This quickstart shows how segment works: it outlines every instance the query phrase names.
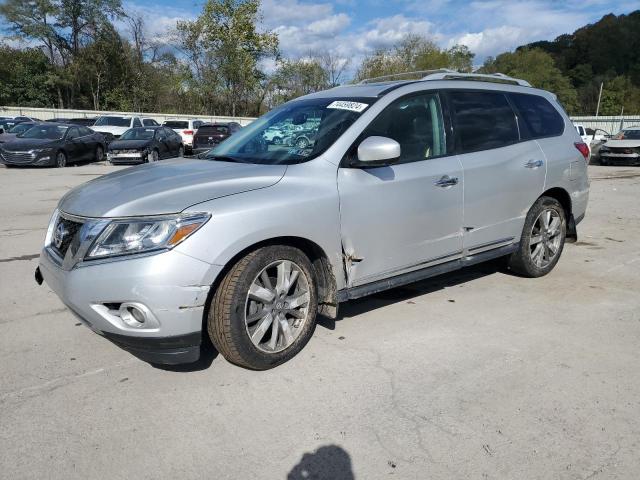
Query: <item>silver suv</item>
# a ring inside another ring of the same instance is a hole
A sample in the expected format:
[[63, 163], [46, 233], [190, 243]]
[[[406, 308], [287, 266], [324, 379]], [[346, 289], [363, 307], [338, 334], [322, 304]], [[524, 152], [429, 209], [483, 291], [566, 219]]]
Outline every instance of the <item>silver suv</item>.
[[[553, 94], [530, 87], [526, 82], [499, 75], [485, 76], [437, 72], [416, 81], [386, 81], [339, 87], [299, 98], [276, 108], [198, 159], [179, 159], [135, 167], [100, 177], [70, 191], [61, 200], [49, 226], [36, 277], [44, 280], [88, 327], [148, 362], [172, 364], [197, 361], [204, 333], [230, 362], [253, 369], [268, 369], [294, 357], [311, 338], [318, 313], [335, 318], [339, 303], [495, 258], [506, 257], [512, 271], [535, 278], [549, 273], [559, 260], [566, 239], [576, 239], [576, 226], [584, 216], [588, 200], [587, 149]], [[305, 148], [266, 143], [263, 132], [282, 123], [316, 126]]]

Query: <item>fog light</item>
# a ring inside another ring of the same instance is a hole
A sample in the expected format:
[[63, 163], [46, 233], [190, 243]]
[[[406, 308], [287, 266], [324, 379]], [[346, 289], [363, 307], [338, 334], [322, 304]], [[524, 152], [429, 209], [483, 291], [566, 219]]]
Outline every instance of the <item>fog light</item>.
[[120, 317], [124, 323], [125, 323], [129, 326], [138, 328], [144, 326], [147, 319], [146, 314], [144, 311], [135, 305], [131, 304], [123, 303], [120, 307]]

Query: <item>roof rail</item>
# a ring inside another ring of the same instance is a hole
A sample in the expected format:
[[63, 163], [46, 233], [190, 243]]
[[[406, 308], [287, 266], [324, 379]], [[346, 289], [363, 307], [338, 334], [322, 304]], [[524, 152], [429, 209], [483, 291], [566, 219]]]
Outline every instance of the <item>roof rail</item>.
[[463, 73], [449, 70], [442, 72], [433, 72], [423, 77], [422, 80], [428, 81], [435, 80], [461, 80], [482, 81], [498, 83], [503, 83], [531, 87], [530, 83], [524, 80], [510, 77], [501, 73], [488, 74], [470, 73]]
[[425, 79], [429, 76], [439, 74], [456, 74], [457, 72], [448, 69], [442, 68], [443, 69], [422, 70], [398, 73], [363, 79], [357, 84], [365, 84], [397, 80], [401, 80], [407, 77], [416, 76], [415, 80], [421, 80]]

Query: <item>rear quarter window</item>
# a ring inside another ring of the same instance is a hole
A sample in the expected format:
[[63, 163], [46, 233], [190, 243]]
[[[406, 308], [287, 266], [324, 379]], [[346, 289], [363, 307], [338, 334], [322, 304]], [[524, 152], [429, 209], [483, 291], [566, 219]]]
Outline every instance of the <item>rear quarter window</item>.
[[562, 117], [559, 113], [547, 99], [537, 95], [511, 93], [509, 96], [517, 111], [520, 121], [521, 133], [524, 138], [541, 138], [561, 135], [564, 131], [564, 121]]

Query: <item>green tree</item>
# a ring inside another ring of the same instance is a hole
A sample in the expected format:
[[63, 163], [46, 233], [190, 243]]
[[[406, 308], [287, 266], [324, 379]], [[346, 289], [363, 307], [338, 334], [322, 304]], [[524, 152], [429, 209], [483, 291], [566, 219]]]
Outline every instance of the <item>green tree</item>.
[[483, 73], [494, 73], [499, 72], [517, 78], [521, 78], [528, 81], [532, 86], [554, 92], [569, 113], [576, 113], [578, 109], [577, 93], [570, 81], [556, 66], [552, 56], [540, 49], [518, 49], [517, 51], [500, 54], [495, 58], [488, 58], [480, 70]]
[[261, 18], [259, 14], [260, 0], [207, 0], [202, 13], [195, 21], [179, 21], [177, 25], [177, 38], [179, 45], [193, 63], [195, 80], [199, 87], [222, 97], [223, 101], [219, 106], [222, 112], [234, 116], [239, 113], [246, 114], [251, 108], [251, 103], [255, 98], [264, 75], [258, 67], [260, 61], [266, 58], [275, 58], [278, 54], [278, 40], [276, 34], [269, 32], [260, 32], [258, 28]]
[[376, 51], [364, 59], [356, 74], [356, 80], [406, 72], [447, 68], [463, 72], [471, 72], [474, 55], [466, 46], [456, 45], [447, 50], [439, 47], [432, 41], [422, 36], [409, 34], [400, 43], [389, 48]]
[[46, 56], [41, 50], [33, 48], [20, 50], [4, 45], [0, 45], [0, 97], [0, 105], [7, 105], [41, 107], [51, 107], [55, 102], [54, 75], [53, 70]]

